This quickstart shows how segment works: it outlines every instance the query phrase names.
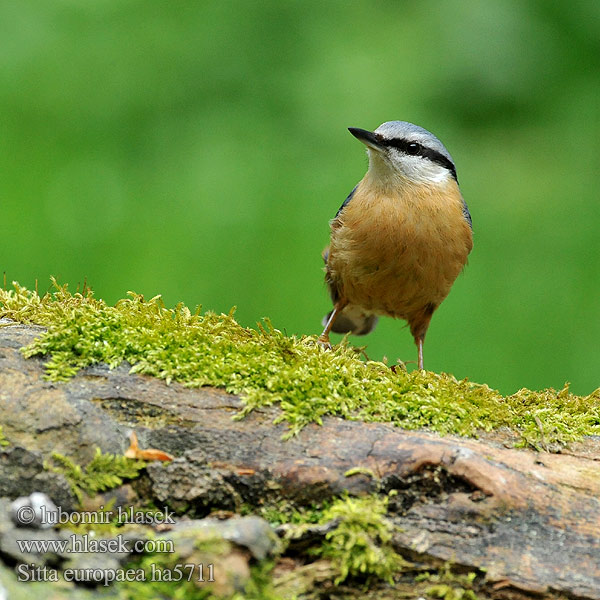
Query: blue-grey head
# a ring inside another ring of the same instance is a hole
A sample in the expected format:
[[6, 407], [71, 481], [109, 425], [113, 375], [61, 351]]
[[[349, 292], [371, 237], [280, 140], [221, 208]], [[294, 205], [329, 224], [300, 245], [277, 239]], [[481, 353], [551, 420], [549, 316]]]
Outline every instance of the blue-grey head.
[[440, 183], [452, 177], [458, 183], [454, 162], [448, 151], [439, 139], [426, 129], [405, 121], [390, 121], [384, 123], [372, 132], [357, 128], [349, 128], [350, 132], [358, 139], [366, 145], [369, 158], [369, 168], [375, 176], [386, 178], [399, 176], [418, 183]]

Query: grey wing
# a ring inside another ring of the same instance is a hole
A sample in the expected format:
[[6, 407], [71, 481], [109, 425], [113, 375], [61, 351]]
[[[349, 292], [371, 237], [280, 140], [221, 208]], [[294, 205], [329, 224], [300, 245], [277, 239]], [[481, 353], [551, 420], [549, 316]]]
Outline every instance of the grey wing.
[[353, 196], [358, 186], [357, 184], [347, 197], [336, 213], [335, 217], [338, 217], [346, 205], [349, 203]]
[[466, 203], [463, 198], [463, 205], [462, 209], [463, 215], [472, 230], [472, 220], [468, 207]]
[[[329, 272], [327, 268], [330, 249], [328, 245], [322, 252], [322, 258], [325, 264], [326, 276], [326, 282], [329, 289], [330, 295], [334, 304], [339, 300], [339, 294], [334, 283], [330, 278]], [[344, 201], [338, 210], [333, 220], [331, 221], [332, 227], [335, 220], [338, 217], [345, 207], [351, 200], [358, 186], [358, 183]]]

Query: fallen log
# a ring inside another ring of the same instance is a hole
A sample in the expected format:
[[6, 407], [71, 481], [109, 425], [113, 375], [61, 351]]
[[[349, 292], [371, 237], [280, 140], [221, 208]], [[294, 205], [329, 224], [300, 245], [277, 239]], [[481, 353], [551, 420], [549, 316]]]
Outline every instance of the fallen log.
[[574, 451], [556, 454], [504, 447], [508, 437], [498, 433], [477, 440], [401, 429], [392, 425], [325, 418], [322, 425], [308, 425], [297, 435], [284, 441], [285, 424], [273, 424], [279, 408], [257, 409], [239, 421], [232, 418], [244, 407], [240, 398], [212, 388], [191, 389], [145, 376], [130, 374], [127, 364], [110, 371], [104, 364], [86, 368], [65, 383], [45, 381], [42, 358], [25, 359], [19, 350], [43, 330], [38, 327], [7, 323], [0, 331], [0, 421], [8, 444], [0, 449], [0, 496], [13, 497], [41, 490], [70, 510], [75, 503], [62, 478], [45, 470], [44, 463], [55, 451], [82, 465], [92, 459], [97, 448], [113, 454], [125, 454], [132, 429], [137, 433], [141, 448], [159, 448], [175, 457], [172, 462], [147, 464], [147, 494], [157, 503], [199, 517], [217, 509], [237, 512], [242, 505], [257, 506], [286, 499], [301, 507], [341, 494], [392, 493], [387, 512], [397, 527], [393, 543], [398, 552], [417, 561], [446, 561], [485, 573], [490, 589], [594, 599], [600, 599], [600, 454], [597, 441], [589, 440], [573, 446]]

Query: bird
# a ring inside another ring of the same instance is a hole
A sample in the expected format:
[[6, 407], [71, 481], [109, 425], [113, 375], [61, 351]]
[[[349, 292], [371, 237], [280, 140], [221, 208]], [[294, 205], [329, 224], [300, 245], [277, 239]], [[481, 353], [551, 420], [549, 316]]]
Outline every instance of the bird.
[[455, 280], [464, 268], [473, 246], [471, 215], [459, 188], [455, 164], [449, 152], [436, 136], [420, 126], [404, 121], [387, 121], [372, 131], [352, 127], [348, 128], [351, 134], [366, 146], [369, 163], [365, 176], [353, 189], [330, 222], [330, 243], [321, 254], [325, 263], [325, 279], [334, 308], [323, 319], [324, 330], [317, 340], [323, 347], [330, 348], [329, 332], [365, 335], [375, 328], [379, 315], [406, 320], [418, 350], [418, 369], [424, 369], [423, 344], [433, 314], [448, 294]]

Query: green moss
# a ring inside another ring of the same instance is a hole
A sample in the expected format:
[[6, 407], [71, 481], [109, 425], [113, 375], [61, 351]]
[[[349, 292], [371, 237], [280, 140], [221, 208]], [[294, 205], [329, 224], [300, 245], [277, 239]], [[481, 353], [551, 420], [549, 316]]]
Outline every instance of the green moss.
[[47, 464], [46, 468], [63, 474], [69, 482], [73, 491], [81, 504], [84, 494], [92, 496], [99, 492], [114, 488], [122, 484], [124, 479], [133, 479], [138, 477], [140, 470], [144, 468], [146, 463], [142, 461], [130, 459], [123, 456], [108, 454], [103, 454], [97, 447], [95, 456], [86, 466], [82, 467], [63, 455], [56, 453], [51, 454], [55, 464]]
[[325, 524], [337, 519], [339, 523], [334, 530], [327, 533], [325, 543], [313, 552], [319, 556], [331, 560], [340, 573], [333, 582], [337, 585], [350, 577], [378, 578], [393, 584], [393, 576], [410, 565], [392, 547], [391, 542], [395, 527], [387, 517], [387, 497], [372, 495], [364, 497], [354, 498], [346, 496], [336, 500], [322, 515], [321, 523]]
[[373, 470], [368, 468], [362, 467], [355, 467], [346, 471], [344, 474], [345, 477], [351, 477], [355, 475], [363, 475], [367, 476], [372, 479], [377, 481], [378, 479], [376, 475]]
[[[393, 548], [392, 539], [396, 527], [387, 515], [388, 497], [376, 494], [360, 497], [351, 497], [346, 493], [339, 497], [311, 507], [296, 508], [284, 501], [275, 506], [259, 508], [258, 514], [270, 521], [273, 526], [287, 524], [281, 550], [283, 557], [291, 547], [291, 555], [297, 557], [299, 550], [304, 557], [301, 561], [302, 567], [291, 572], [287, 568], [277, 574], [273, 581], [274, 589], [285, 595], [294, 591], [308, 590], [327, 581], [328, 586], [338, 586], [348, 580], [353, 580], [352, 586], [363, 581], [368, 587], [363, 588], [359, 597], [363, 597], [363, 592], [380, 583], [393, 584], [397, 578], [412, 568]], [[326, 526], [327, 533], [317, 533], [319, 526]], [[341, 596], [346, 597], [340, 587]]]
[[477, 595], [472, 590], [454, 586], [455, 585], [441, 584], [436, 584], [436, 585], [429, 587], [425, 592], [429, 597], [436, 598], [443, 600], [477, 600]]
[[286, 499], [277, 502], [264, 504], [257, 507], [249, 504], [242, 504], [240, 511], [240, 515], [248, 515], [252, 514], [263, 518], [275, 527], [282, 524], [303, 525], [320, 523], [323, 518], [324, 511], [328, 509], [331, 504], [331, 500], [326, 500], [318, 505], [313, 503], [309, 506], [305, 506], [299, 507], [294, 503]]
[[283, 409], [278, 420], [288, 422], [290, 436], [312, 422], [321, 423], [324, 416], [335, 415], [349, 419], [391, 422], [408, 429], [429, 428], [439, 432], [471, 436], [500, 427], [507, 427], [520, 434], [524, 443], [535, 445], [579, 439], [583, 435], [600, 434], [600, 390], [588, 396], [576, 396], [567, 389], [536, 392], [524, 390], [506, 398], [487, 386], [456, 379], [452, 375], [418, 371], [393, 373], [384, 363], [361, 360], [356, 349], [344, 342], [328, 352], [317, 344], [315, 335], [298, 338], [285, 336], [267, 321], [256, 330], [242, 327], [229, 315], [193, 312], [181, 304], [167, 310], [159, 296], [148, 301], [136, 293], [112, 306], [94, 298], [90, 290], [71, 294], [64, 285], [43, 296], [14, 284], [14, 290], [0, 290], [0, 317], [47, 326], [47, 331], [22, 350], [25, 356], [47, 356], [46, 377], [52, 380], [67, 380], [83, 367], [102, 362], [114, 367], [125, 361], [131, 365], [131, 370], [194, 387], [209, 385], [223, 388], [242, 397], [246, 405], [239, 418], [260, 406], [277, 404]]
[[477, 575], [473, 571], [466, 574], [458, 574], [453, 572], [451, 564], [447, 562], [439, 569], [418, 575], [415, 579], [415, 582], [423, 581], [435, 583], [425, 589], [425, 593], [430, 597], [445, 600], [477, 600], [477, 596], [473, 590], [473, 585]]
[[10, 445], [10, 442], [5, 438], [2, 426], [0, 426], [0, 448], [3, 447]]
[[272, 576], [272, 572], [274, 565], [273, 561], [268, 560], [264, 560], [257, 564], [251, 567], [251, 577], [246, 586], [244, 594], [236, 594], [231, 600], [294, 600], [287, 597], [283, 598], [276, 590], [273, 584]]

